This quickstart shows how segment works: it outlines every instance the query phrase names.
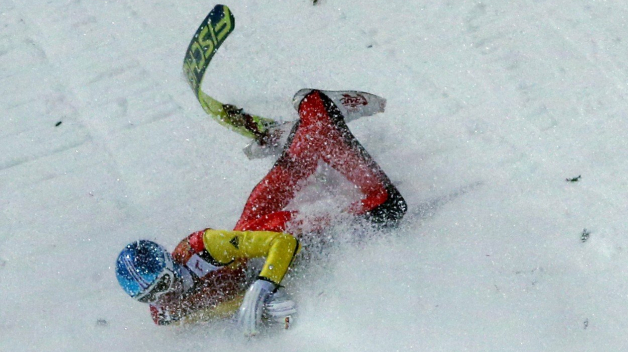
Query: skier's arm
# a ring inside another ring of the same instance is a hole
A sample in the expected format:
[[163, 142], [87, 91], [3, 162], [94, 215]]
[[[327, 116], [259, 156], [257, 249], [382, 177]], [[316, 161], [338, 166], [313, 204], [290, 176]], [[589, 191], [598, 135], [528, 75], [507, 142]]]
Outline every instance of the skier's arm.
[[300, 247], [298, 240], [290, 234], [278, 232], [264, 231], [240, 231], [206, 230], [203, 237], [205, 248], [215, 265], [227, 265], [236, 260], [246, 258], [266, 257], [265, 263], [257, 279], [249, 288], [244, 296], [243, 301], [238, 312], [238, 324], [246, 336], [258, 334], [264, 307], [271, 301]]
[[262, 257], [266, 258], [265, 263], [259, 275], [261, 279], [267, 280], [277, 285], [279, 285], [300, 248], [298, 240], [290, 234], [278, 232], [264, 231], [238, 231], [216, 230], [209, 229], [204, 232], [203, 240], [205, 248], [217, 265], [228, 265], [239, 259]]

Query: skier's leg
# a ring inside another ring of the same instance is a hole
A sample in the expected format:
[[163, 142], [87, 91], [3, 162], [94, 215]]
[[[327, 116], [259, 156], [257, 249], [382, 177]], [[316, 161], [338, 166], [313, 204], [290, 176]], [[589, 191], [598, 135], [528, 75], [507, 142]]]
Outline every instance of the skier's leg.
[[332, 101], [319, 91], [314, 90], [304, 96], [299, 106], [300, 119], [295, 125], [286, 144], [286, 148], [269, 173], [259, 182], [250, 195], [236, 229], [243, 229], [249, 223], [266, 215], [281, 211], [293, 199], [295, 194], [300, 189], [303, 180], [311, 175], [316, 169], [319, 158], [326, 161], [360, 189], [366, 196], [351, 209], [355, 214], [363, 215], [375, 223], [393, 223], [405, 215], [406, 205], [403, 198], [385, 174], [349, 131], [343, 119], [342, 115]]
[[326, 139], [319, 151], [321, 158], [359, 188], [365, 196], [361, 201], [353, 205], [350, 211], [358, 215], [363, 215], [373, 222], [383, 224], [392, 224], [401, 219], [407, 210], [407, 206], [404, 199], [383, 171], [348, 129], [341, 113], [333, 102], [324, 93], [313, 91], [304, 98], [299, 107], [299, 112], [302, 121], [313, 121], [318, 127], [317, 135]]
[[308, 137], [312, 132], [311, 126], [303, 125], [300, 121], [295, 124], [283, 153], [266, 176], [258, 183], [249, 196], [240, 219], [236, 225], [235, 229], [243, 229], [253, 221], [269, 214], [281, 211], [293, 198], [302, 185], [302, 181], [311, 175], [316, 169], [319, 157], [310, 146], [311, 142]]

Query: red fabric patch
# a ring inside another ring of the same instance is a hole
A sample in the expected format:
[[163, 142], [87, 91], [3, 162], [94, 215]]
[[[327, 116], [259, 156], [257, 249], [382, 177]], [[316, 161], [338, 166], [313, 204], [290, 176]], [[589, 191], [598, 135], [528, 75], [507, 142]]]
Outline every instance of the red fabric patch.
[[172, 254], [174, 261], [180, 264], [186, 264], [187, 262], [193, 255], [202, 251], [205, 249], [203, 241], [203, 235], [205, 231], [204, 229], [203, 231], [199, 231], [192, 234], [187, 237], [180, 242], [175, 249]]
[[165, 325], [166, 323], [163, 319], [163, 317], [160, 311], [156, 306], [152, 305], [150, 305], [150, 310], [151, 316], [153, 320], [156, 325]]
[[287, 222], [292, 219], [293, 213], [288, 211], [279, 211], [261, 217], [256, 219], [252, 219], [248, 221], [239, 222], [234, 229], [236, 231], [268, 231], [281, 232], [285, 231]]
[[189, 236], [188, 237], [188, 241], [194, 253], [197, 253], [202, 251], [206, 248], [205, 247], [203, 240], [203, 236], [205, 232], [207, 229], [200, 231], [194, 233]]

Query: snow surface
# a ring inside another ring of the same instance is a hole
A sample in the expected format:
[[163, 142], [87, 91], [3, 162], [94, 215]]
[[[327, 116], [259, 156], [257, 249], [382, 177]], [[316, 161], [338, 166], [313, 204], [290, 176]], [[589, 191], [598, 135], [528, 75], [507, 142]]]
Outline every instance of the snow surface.
[[315, 7], [308, 1], [230, 1], [237, 27], [213, 61], [204, 89], [219, 99], [271, 118], [296, 119], [290, 97], [302, 87], [365, 90], [388, 98], [387, 113], [350, 123], [351, 129], [398, 186], [410, 207], [401, 228], [357, 244], [339, 241], [322, 259], [313, 261], [288, 281], [301, 308], [297, 325], [247, 342], [227, 321], [188, 327], [160, 327], [153, 325], [145, 306], [127, 297], [117, 285], [112, 264], [124, 244], [139, 238], [153, 239], [172, 249], [188, 233], [208, 227], [232, 228], [250, 191], [271, 166], [273, 159], [248, 161], [241, 150], [248, 140], [221, 127], [202, 112], [183, 77], [180, 63], [192, 34], [215, 3], [204, 1], [26, 1], [2, 0], [0, 8], [0, 280], [0, 351], [628, 351], [627, 193], [628, 179], [628, 44], [628, 5], [621, 1], [554, 0], [483, 1], [321, 0]]

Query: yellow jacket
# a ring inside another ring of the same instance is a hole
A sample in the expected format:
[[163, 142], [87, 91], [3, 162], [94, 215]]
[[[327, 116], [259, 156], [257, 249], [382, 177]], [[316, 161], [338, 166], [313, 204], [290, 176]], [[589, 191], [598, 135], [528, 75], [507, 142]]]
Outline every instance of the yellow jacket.
[[210, 264], [217, 266], [225, 266], [237, 263], [239, 259], [248, 259], [262, 257], [267, 257], [259, 277], [279, 285], [300, 248], [299, 241], [292, 235], [285, 233], [266, 231], [238, 231], [206, 229], [203, 235], [203, 242], [206, 250], [210, 256]]
[[[162, 304], [151, 304], [151, 313], [156, 324], [163, 325], [174, 323], [191, 323], [230, 316], [238, 309], [244, 293], [237, 288], [241, 279], [244, 279], [241, 265], [248, 259], [265, 257], [266, 261], [260, 273], [259, 278], [280, 284], [300, 248], [298, 240], [290, 234], [270, 231], [236, 231], [208, 229], [191, 234], [179, 244], [172, 255], [176, 261], [184, 265], [202, 281], [208, 279], [214, 281], [214, 285], [207, 286], [209, 291], [202, 289], [186, 296], [181, 300], [177, 300]], [[221, 272], [220, 276], [213, 276], [212, 272]], [[222, 268], [228, 271], [216, 271]]]

